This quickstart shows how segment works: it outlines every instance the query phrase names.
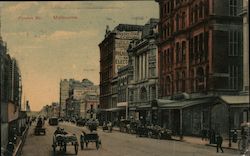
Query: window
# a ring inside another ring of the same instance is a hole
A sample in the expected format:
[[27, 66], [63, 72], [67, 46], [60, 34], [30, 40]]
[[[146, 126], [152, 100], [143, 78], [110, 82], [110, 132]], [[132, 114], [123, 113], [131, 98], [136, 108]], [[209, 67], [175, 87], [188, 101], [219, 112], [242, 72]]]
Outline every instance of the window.
[[204, 54], [203, 49], [203, 42], [204, 44], [203, 37], [203, 33], [199, 34], [199, 51], [200, 57], [201, 59], [205, 56], [204, 55], [203, 52]]
[[230, 0], [229, 5], [229, 15], [232, 16], [237, 16], [237, 0]]
[[145, 87], [142, 87], [140, 93], [140, 98], [142, 101], [146, 101], [147, 99], [147, 92]]
[[182, 41], [182, 61], [181, 59], [182, 63], [185, 63], [186, 59], [186, 42], [184, 41]]
[[182, 83], [181, 81], [182, 87], [182, 92], [185, 92], [185, 71], [183, 71], [182, 74]]
[[198, 20], [198, 5], [195, 5], [194, 14], [194, 22], [195, 24]]
[[186, 15], [184, 11], [182, 14], [182, 24], [181, 22], [182, 27], [181, 25], [182, 29], [185, 29], [185, 23], [186, 25], [185, 19], [186, 21]]
[[239, 70], [238, 66], [234, 65], [229, 65], [228, 69], [229, 79], [229, 89], [238, 89], [239, 83]]
[[189, 46], [190, 50], [189, 48], [190, 58], [190, 62], [194, 61], [193, 60], [193, 38], [191, 38], [189, 44]]
[[241, 41], [241, 36], [242, 36], [240, 31], [231, 30], [230, 32], [229, 30], [229, 56], [235, 56], [242, 55], [241, 44], [240, 45]]
[[195, 36], [194, 39], [194, 53], [193, 51], [194, 55], [196, 61], [198, 57], [198, 36]]
[[177, 42], [176, 45], [176, 63], [179, 63], [179, 51], [180, 47], [179, 46], [179, 42]]
[[170, 12], [170, 2], [168, 0], [167, 5], [167, 14], [171, 13]]
[[164, 16], [166, 13], [167, 4], [164, 4]]
[[170, 26], [168, 22], [167, 24], [167, 37], [171, 36], [170, 35]]
[[170, 64], [171, 62], [171, 58], [170, 49], [168, 47], [167, 52], [167, 63]]
[[179, 83], [180, 77], [179, 72], [176, 72], [176, 92], [179, 92]]
[[176, 17], [176, 31], [179, 31], [179, 14], [177, 14]]
[[204, 56], [206, 61], [208, 58], [208, 50], [209, 52], [208, 43], [208, 32], [205, 32], [204, 37]]
[[205, 81], [204, 76], [204, 71], [202, 67], [199, 67], [197, 70], [197, 83], [198, 91], [202, 91], [204, 88], [204, 79]]
[[203, 6], [202, 2], [200, 2], [199, 7], [199, 18], [203, 18]]
[[167, 95], [170, 95], [171, 88], [170, 84], [171, 85], [170, 79], [169, 75], [166, 80], [166, 86], [167, 90], [166, 88]]

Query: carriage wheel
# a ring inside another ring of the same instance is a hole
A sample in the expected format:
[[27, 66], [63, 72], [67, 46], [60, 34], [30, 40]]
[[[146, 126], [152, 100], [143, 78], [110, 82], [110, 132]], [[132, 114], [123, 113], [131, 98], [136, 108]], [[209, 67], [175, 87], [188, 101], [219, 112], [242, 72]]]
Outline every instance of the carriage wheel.
[[84, 148], [84, 142], [82, 142], [80, 143], [81, 147], [81, 150], [85, 149]]
[[99, 141], [97, 139], [96, 144], [96, 148], [98, 151], [99, 147]]
[[66, 152], [66, 148], [67, 146], [65, 142], [63, 145], [63, 151]]
[[52, 145], [53, 149], [53, 154], [56, 155], [56, 146], [54, 145]]
[[78, 150], [78, 144], [76, 142], [74, 146], [75, 148], [75, 153], [77, 156]]
[[158, 139], [161, 139], [162, 137], [161, 133], [158, 134]]

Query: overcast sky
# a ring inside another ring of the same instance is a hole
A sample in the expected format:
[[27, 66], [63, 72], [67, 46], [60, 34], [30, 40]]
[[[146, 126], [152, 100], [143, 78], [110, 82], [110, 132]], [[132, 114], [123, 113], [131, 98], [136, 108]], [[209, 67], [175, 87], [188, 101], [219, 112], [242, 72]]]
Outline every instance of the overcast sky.
[[[98, 44], [104, 39], [105, 29], [108, 24], [111, 30], [120, 23], [127, 24], [145, 24], [151, 17], [155, 18], [159, 18], [158, 4], [154, 1], [121, 1], [93, 2], [87, 1], [85, 2], [0, 2], [1, 8], [1, 14], [2, 24], [1, 31], [3, 40], [7, 42], [9, 54], [17, 59], [21, 70], [22, 78], [23, 90], [26, 100], [30, 100], [31, 109], [36, 111], [41, 109], [44, 105], [59, 101], [59, 85], [60, 79], [69, 78], [80, 80], [87, 78], [99, 86], [99, 49]], [[57, 18], [61, 16], [65, 18]], [[139, 17], [137, 21], [135, 17]]]

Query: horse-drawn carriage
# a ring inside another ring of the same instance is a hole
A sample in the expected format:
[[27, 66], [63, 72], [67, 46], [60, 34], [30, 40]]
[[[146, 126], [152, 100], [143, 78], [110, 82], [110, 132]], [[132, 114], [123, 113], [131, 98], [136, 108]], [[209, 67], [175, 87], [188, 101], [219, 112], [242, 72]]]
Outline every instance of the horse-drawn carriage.
[[165, 139], [171, 139], [172, 132], [170, 132], [172, 131], [164, 128], [160, 128], [162, 127], [155, 125], [157, 126], [150, 126], [146, 127], [148, 128], [148, 137], [150, 138]]
[[94, 132], [88, 133], [86, 133], [83, 131], [80, 137], [80, 140], [81, 150], [85, 149], [84, 148], [84, 143], [87, 148], [88, 146], [88, 144], [92, 142], [93, 143], [95, 143], [96, 147], [97, 151], [98, 150], [101, 144], [101, 141], [98, 134]]
[[42, 132], [44, 136], [46, 133], [46, 131], [44, 127], [44, 120], [41, 119], [43, 118], [39, 118], [36, 126], [34, 129], [34, 134], [36, 135], [40, 135]]
[[56, 154], [56, 149], [58, 145], [60, 147], [60, 151], [66, 152], [66, 149], [68, 145], [70, 145], [74, 146], [76, 156], [78, 152], [78, 146], [79, 146], [76, 135], [74, 134], [68, 134], [68, 133], [63, 131], [63, 129], [58, 128], [54, 134], [53, 138], [53, 142], [52, 146], [54, 155]]
[[88, 120], [86, 123], [87, 128], [88, 127], [91, 132], [94, 131], [96, 131], [99, 124], [100, 123], [96, 120], [90, 120], [92, 119]]
[[42, 133], [44, 136], [46, 133], [46, 129], [44, 127], [40, 126], [36, 126], [34, 130], [34, 134], [36, 135], [40, 135]]

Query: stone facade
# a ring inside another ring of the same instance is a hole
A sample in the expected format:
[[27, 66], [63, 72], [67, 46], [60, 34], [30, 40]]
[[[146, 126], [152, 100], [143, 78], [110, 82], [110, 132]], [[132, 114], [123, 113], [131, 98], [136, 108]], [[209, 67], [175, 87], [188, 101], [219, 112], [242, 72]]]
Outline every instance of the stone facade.
[[[157, 46], [156, 44], [158, 19], [151, 19], [144, 25], [143, 29], [142, 38], [139, 40], [134, 40], [130, 45], [128, 50], [129, 58], [129, 67], [131, 67], [132, 71], [128, 78], [129, 79], [129, 86], [128, 90], [129, 98], [130, 116], [134, 119], [138, 120], [138, 112], [139, 112], [139, 116], [148, 122], [152, 122], [151, 111], [147, 109], [150, 107], [152, 101], [158, 97], [158, 71], [157, 69], [158, 65]], [[141, 109], [141, 112], [137, 108], [139, 107], [145, 107], [145, 109]], [[135, 111], [135, 107], [138, 111]], [[132, 111], [133, 107], [134, 110]]]

